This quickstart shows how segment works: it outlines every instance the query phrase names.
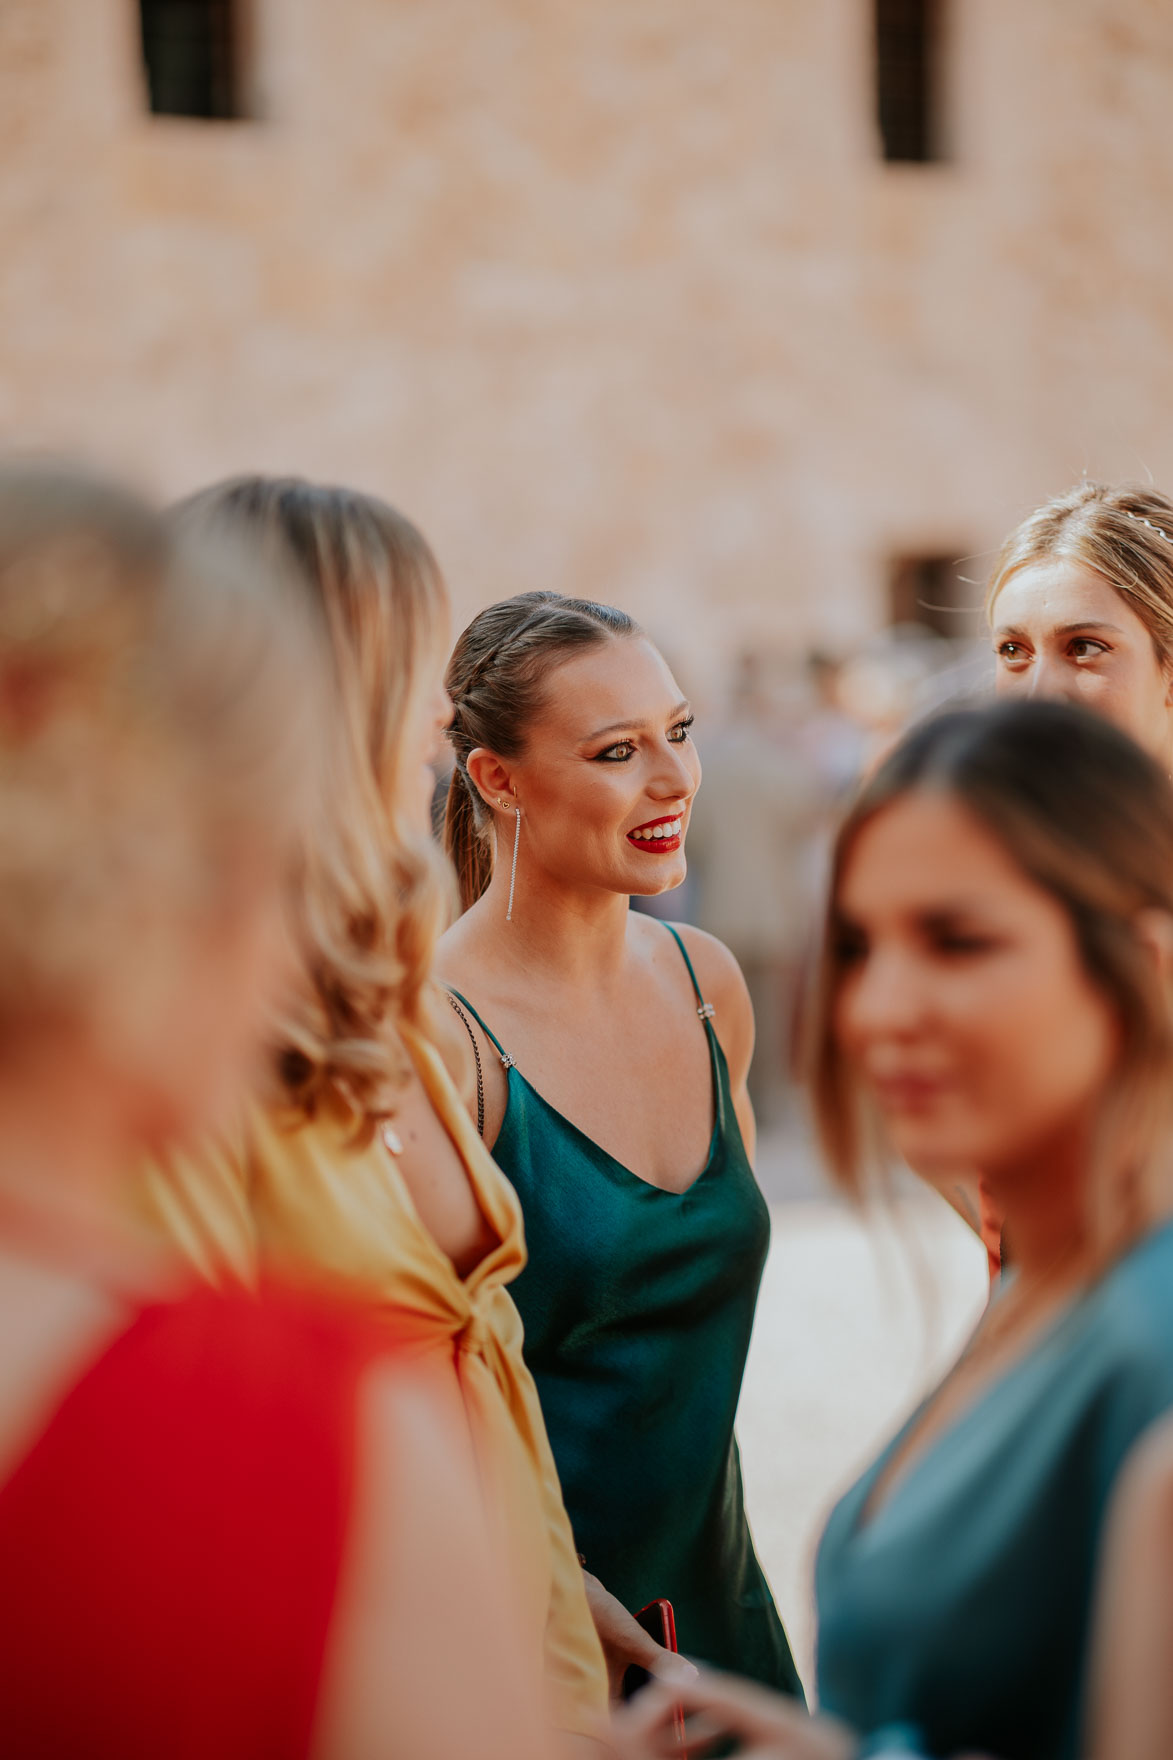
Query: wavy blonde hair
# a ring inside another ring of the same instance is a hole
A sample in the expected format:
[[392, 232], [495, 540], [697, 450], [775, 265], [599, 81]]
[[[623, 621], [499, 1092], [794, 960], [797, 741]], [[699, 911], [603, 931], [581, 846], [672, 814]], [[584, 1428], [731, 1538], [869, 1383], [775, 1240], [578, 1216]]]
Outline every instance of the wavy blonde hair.
[[[0, 469], [0, 1043], [41, 1023], [81, 1022], [123, 1047], [134, 1045], [174, 1008], [185, 944], [192, 932], [233, 907], [235, 879], [253, 855], [282, 864], [313, 805], [316, 752], [327, 719], [323, 646], [309, 599], [293, 590], [285, 595], [284, 616], [258, 570], [225, 547], [177, 542], [160, 515], [130, 494], [72, 468], [11, 465]], [[280, 788], [293, 765], [305, 786]]]
[[995, 561], [986, 598], [986, 614], [991, 619], [998, 594], [1012, 575], [1027, 566], [1056, 559], [1068, 559], [1099, 573], [1133, 609], [1148, 629], [1160, 662], [1173, 662], [1173, 501], [1148, 486], [1127, 483], [1113, 486], [1085, 482], [1037, 507], [1006, 539]]
[[311, 982], [277, 1036], [281, 1095], [299, 1119], [309, 1119], [329, 1089], [354, 1109], [357, 1137], [368, 1139], [379, 1119], [389, 1116], [410, 1066], [397, 1030], [404, 1023], [443, 1043], [448, 1030], [435, 1007], [429, 977], [436, 939], [452, 911], [450, 870], [433, 842], [411, 824], [406, 813], [401, 730], [413, 717], [432, 670], [438, 671], [447, 631], [447, 592], [431, 550], [415, 526], [386, 503], [365, 494], [290, 478], [241, 477], [214, 486], [182, 504], [175, 512], [181, 529], [225, 529], [297, 572], [319, 601], [330, 637], [339, 706], [329, 754], [331, 777], [322, 823], [302, 851], [294, 907]]

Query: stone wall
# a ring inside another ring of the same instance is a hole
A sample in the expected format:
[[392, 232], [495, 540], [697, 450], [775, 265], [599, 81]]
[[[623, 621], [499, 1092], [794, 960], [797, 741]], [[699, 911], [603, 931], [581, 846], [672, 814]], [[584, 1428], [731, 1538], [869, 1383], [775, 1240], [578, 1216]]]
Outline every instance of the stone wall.
[[975, 578], [1004, 529], [1035, 500], [1086, 472], [1173, 480], [1173, 8], [1154, 0], [954, 0], [946, 63], [951, 161], [923, 167], [881, 164], [872, 125], [868, 5], [850, 0], [252, 0], [251, 122], [206, 124], [147, 116], [133, 0], [0, 0], [0, 442], [95, 454], [169, 494], [239, 468], [298, 469], [382, 491], [424, 524], [451, 579], [459, 615], [510, 591], [547, 585], [617, 600], [645, 618], [702, 688], [745, 643], [841, 642], [884, 621], [884, 557], [921, 548], [970, 556]]

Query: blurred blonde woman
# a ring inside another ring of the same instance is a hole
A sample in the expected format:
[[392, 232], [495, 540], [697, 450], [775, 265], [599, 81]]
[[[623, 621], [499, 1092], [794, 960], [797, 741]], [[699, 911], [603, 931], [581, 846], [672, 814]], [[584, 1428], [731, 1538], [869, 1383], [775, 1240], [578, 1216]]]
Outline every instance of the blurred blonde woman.
[[[209, 1129], [236, 1103], [290, 962], [281, 894], [295, 832], [318, 791], [326, 664], [312, 609], [295, 589], [280, 596], [226, 556], [176, 546], [156, 515], [129, 496], [71, 472], [0, 470], [0, 1562], [0, 1720], [4, 1751], [27, 1760], [207, 1760], [353, 1760], [398, 1751], [443, 1760], [539, 1753], [538, 1695], [491, 1572], [491, 1553], [442, 1397], [379, 1329], [321, 1301], [269, 1292], [264, 1301], [185, 1292], [171, 1264], [125, 1224], [124, 1171], [136, 1158]], [[448, 1688], [455, 1657], [463, 1697]]]
[[433, 943], [449, 908], [447, 870], [428, 833], [433, 759], [451, 713], [441, 678], [449, 639], [445, 588], [424, 538], [400, 514], [370, 496], [288, 480], [250, 478], [224, 483], [185, 505], [179, 522], [189, 530], [228, 532], [294, 569], [321, 607], [329, 632], [340, 701], [325, 822], [301, 852], [296, 899], [308, 974], [300, 996], [274, 1033], [272, 1078], [234, 1131], [196, 1156], [173, 1159], [150, 1174], [152, 1204], [194, 1263], [214, 1279], [276, 1270], [363, 1299], [450, 1371], [458, 1417], [468, 1434], [502, 1558], [501, 1575], [548, 1688], [548, 1715], [569, 1746], [590, 1749], [606, 1705], [606, 1678], [532, 1378], [522, 1360], [522, 1328], [507, 1287], [526, 1262], [519, 1206], [474, 1129], [459, 1087], [461, 1031], [429, 978]]
[[1036, 508], [1006, 539], [995, 564], [986, 603], [996, 658], [996, 690], [1001, 697], [1027, 696], [1074, 702], [1112, 721], [1155, 757], [1167, 773], [1173, 770], [1173, 501], [1153, 488], [1134, 484], [1107, 486], [1086, 482]]

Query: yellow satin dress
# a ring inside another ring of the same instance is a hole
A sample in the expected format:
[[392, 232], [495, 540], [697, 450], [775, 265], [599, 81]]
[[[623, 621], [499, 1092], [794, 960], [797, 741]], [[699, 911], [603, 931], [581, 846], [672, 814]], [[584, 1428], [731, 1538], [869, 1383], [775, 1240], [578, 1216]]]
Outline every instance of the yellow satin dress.
[[289, 1129], [258, 1105], [233, 1140], [147, 1168], [141, 1193], [149, 1213], [202, 1276], [214, 1282], [236, 1279], [250, 1284], [262, 1273], [315, 1279], [394, 1310], [397, 1331], [452, 1357], [490, 1521], [497, 1528], [522, 1626], [540, 1650], [555, 1728], [593, 1735], [607, 1707], [607, 1677], [533, 1380], [522, 1358], [522, 1323], [507, 1288], [527, 1261], [518, 1199], [480, 1139], [440, 1056], [426, 1040], [405, 1031], [403, 1037], [427, 1093], [467, 1170], [474, 1194], [499, 1243], [463, 1281], [423, 1225], [394, 1158], [381, 1140], [353, 1146], [353, 1115], [340, 1103], [322, 1108], [312, 1122]]

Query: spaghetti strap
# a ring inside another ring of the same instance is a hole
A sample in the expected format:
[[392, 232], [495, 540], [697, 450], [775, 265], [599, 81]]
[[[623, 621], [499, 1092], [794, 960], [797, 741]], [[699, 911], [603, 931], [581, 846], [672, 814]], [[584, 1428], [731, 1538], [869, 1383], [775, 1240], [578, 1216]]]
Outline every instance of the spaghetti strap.
[[706, 1001], [701, 990], [690, 958], [682, 938], [676, 929], [670, 924], [665, 923], [664, 926], [675, 939], [688, 971], [697, 1001], [697, 1013], [706, 1024], [716, 1012], [713, 1005]]
[[506, 1070], [515, 1066], [515, 1060], [507, 1052], [482, 1017], [468, 999], [453, 986], [449, 985], [445, 989], [473, 1016], [496, 1050], [502, 1063]]

